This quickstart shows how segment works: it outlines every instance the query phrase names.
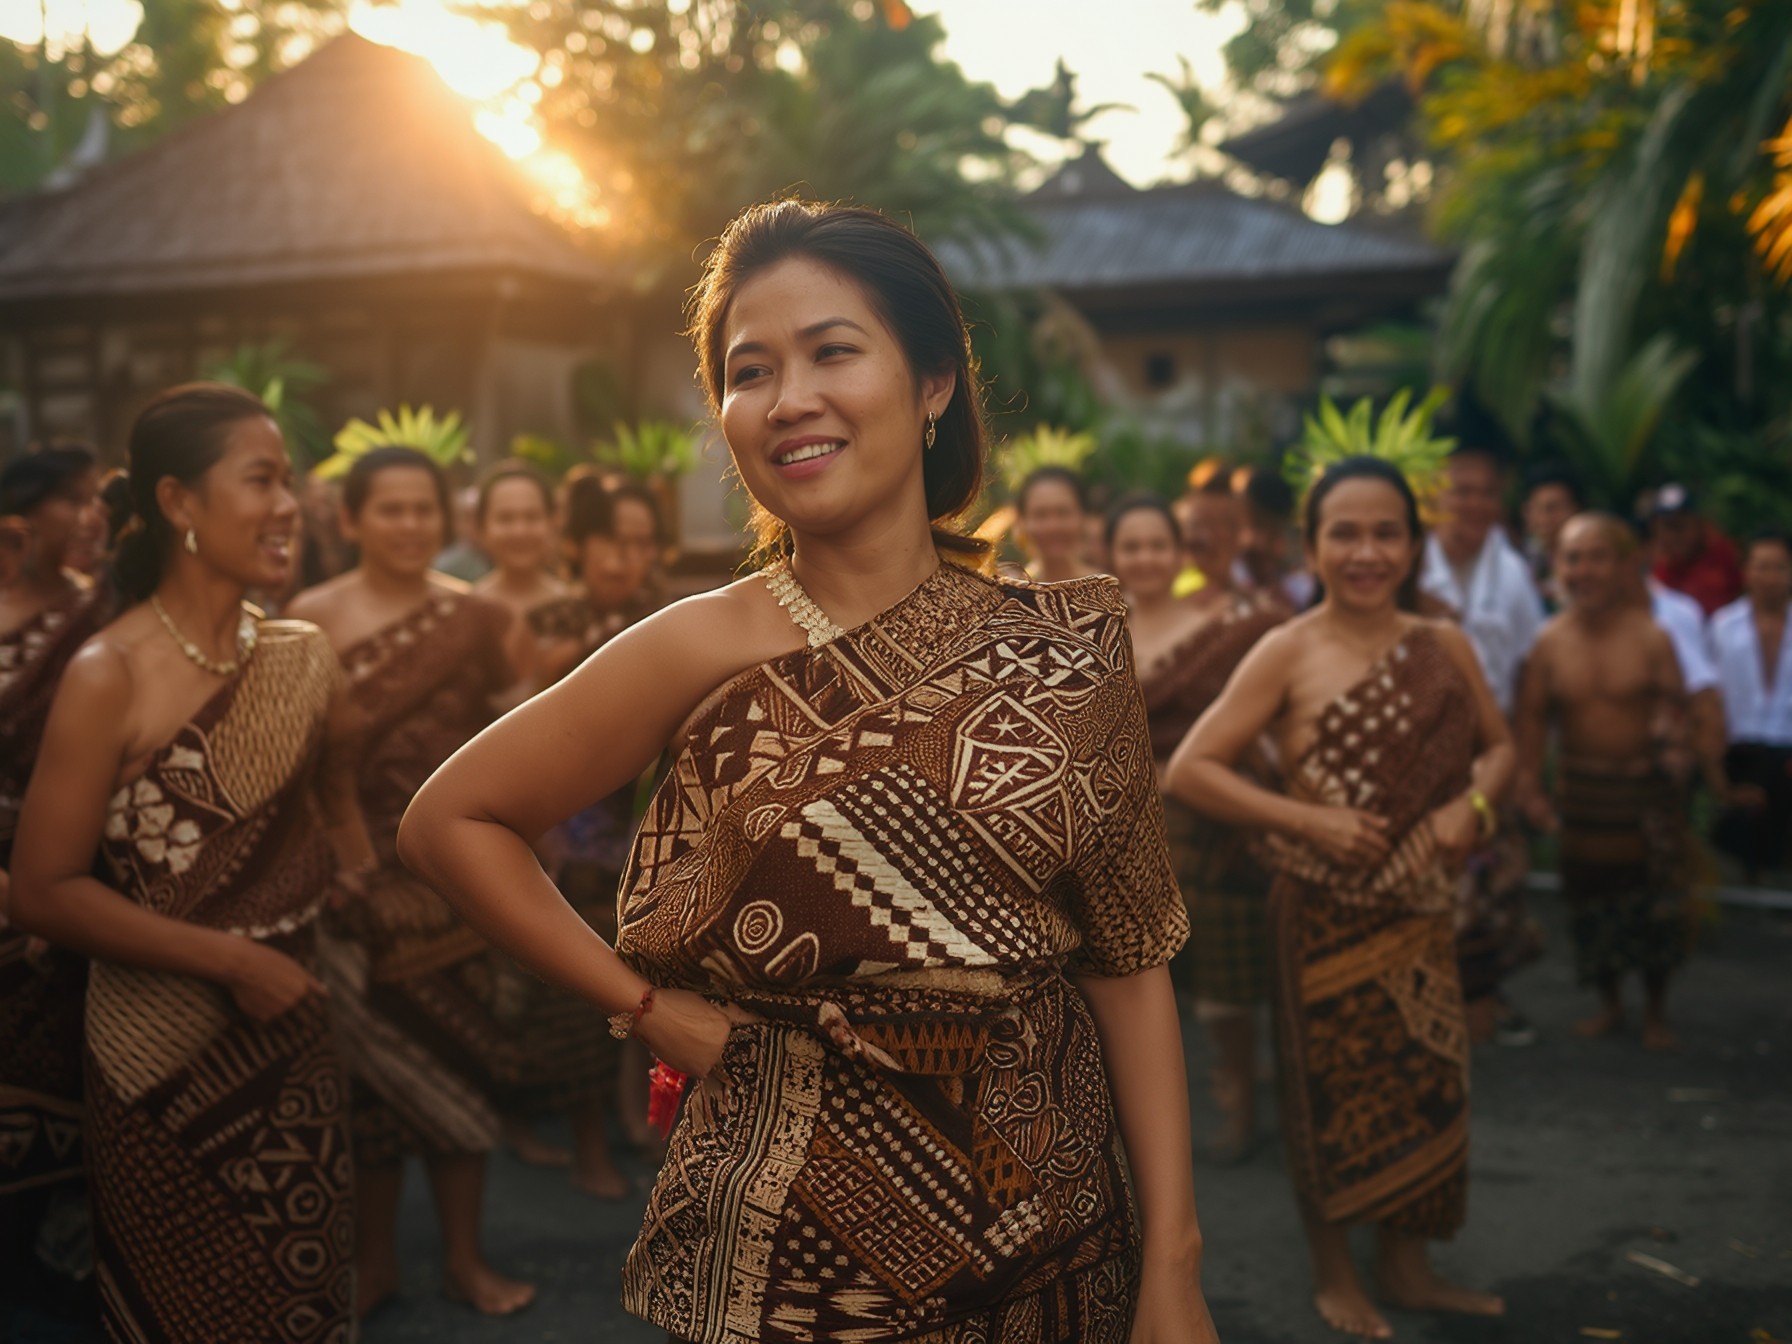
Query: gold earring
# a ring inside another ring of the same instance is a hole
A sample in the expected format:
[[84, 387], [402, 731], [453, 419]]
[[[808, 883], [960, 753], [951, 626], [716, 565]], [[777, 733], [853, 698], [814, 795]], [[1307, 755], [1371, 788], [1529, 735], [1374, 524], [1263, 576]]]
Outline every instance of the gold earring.
[[930, 411], [927, 416], [927, 422], [924, 434], [924, 448], [931, 451], [935, 443], [937, 435], [937, 421], [935, 415]]
[[184, 544], [186, 551], [190, 554], [197, 554], [198, 550], [195, 531], [190, 526], [185, 533]]

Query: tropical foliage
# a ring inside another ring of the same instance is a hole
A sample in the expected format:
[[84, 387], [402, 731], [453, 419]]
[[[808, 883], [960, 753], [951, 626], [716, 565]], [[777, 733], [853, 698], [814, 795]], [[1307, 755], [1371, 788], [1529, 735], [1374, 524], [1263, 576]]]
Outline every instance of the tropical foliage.
[[372, 424], [353, 417], [334, 437], [335, 452], [313, 469], [313, 474], [328, 479], [346, 474], [356, 459], [377, 448], [388, 446], [416, 448], [445, 469], [473, 462], [468, 433], [457, 410], [438, 418], [430, 405], [414, 410], [405, 404], [396, 413], [382, 408]]
[[328, 382], [328, 372], [323, 366], [295, 355], [288, 341], [277, 338], [266, 343], [243, 343], [226, 358], [201, 369], [201, 377], [237, 386], [256, 394], [272, 411], [295, 462], [303, 466], [325, 457], [329, 446], [324, 424], [310, 397]]
[[1345, 413], [1328, 397], [1322, 397], [1316, 414], [1305, 416], [1303, 437], [1285, 456], [1283, 468], [1285, 478], [1297, 493], [1304, 493], [1331, 464], [1350, 456], [1374, 456], [1397, 466], [1422, 499], [1436, 492], [1446, 459], [1458, 441], [1433, 434], [1435, 413], [1450, 399], [1448, 388], [1434, 388], [1418, 405], [1410, 407], [1412, 393], [1406, 388], [1396, 393], [1376, 416], [1371, 398], [1360, 398]]

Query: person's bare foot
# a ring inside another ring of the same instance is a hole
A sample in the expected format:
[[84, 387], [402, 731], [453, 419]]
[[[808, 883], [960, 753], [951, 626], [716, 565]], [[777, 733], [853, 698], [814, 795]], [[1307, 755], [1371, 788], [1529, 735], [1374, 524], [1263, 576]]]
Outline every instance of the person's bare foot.
[[442, 1292], [450, 1300], [466, 1304], [482, 1315], [501, 1317], [515, 1314], [530, 1305], [536, 1299], [535, 1285], [508, 1278], [482, 1262], [464, 1269], [447, 1271]]
[[1642, 1042], [1645, 1048], [1654, 1051], [1674, 1051], [1680, 1046], [1678, 1038], [1665, 1021], [1649, 1020], [1644, 1023], [1642, 1034]]
[[571, 1150], [542, 1138], [525, 1120], [512, 1120], [504, 1122], [503, 1139], [520, 1160], [527, 1165], [542, 1167], [564, 1167], [572, 1165], [573, 1157]]
[[613, 1165], [607, 1165], [587, 1171], [575, 1170], [572, 1175], [572, 1184], [580, 1191], [599, 1200], [618, 1201], [628, 1199], [634, 1192], [632, 1183]]
[[1618, 1031], [1623, 1025], [1623, 1015], [1621, 1010], [1605, 1009], [1598, 1014], [1575, 1023], [1573, 1029], [1575, 1033], [1585, 1038], [1594, 1039], [1605, 1037]]
[[397, 1294], [399, 1281], [396, 1262], [370, 1263], [363, 1259], [356, 1267], [356, 1296], [355, 1313], [357, 1318], [363, 1318]]
[[1370, 1339], [1389, 1339], [1393, 1337], [1392, 1329], [1357, 1283], [1340, 1283], [1316, 1288], [1314, 1296], [1314, 1304], [1322, 1318], [1332, 1329], [1351, 1336]]
[[1413, 1312], [1444, 1313], [1494, 1317], [1505, 1315], [1504, 1300], [1496, 1295], [1473, 1291], [1448, 1282], [1429, 1270], [1394, 1273], [1384, 1267], [1377, 1276], [1382, 1299], [1390, 1306]]

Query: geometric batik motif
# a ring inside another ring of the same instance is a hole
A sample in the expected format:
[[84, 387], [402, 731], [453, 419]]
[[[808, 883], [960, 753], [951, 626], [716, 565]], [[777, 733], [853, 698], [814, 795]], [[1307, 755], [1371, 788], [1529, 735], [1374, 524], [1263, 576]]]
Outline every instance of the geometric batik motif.
[[650, 805], [625, 872], [618, 951], [649, 979], [734, 1000], [765, 1020], [738, 1030], [679, 1125], [623, 1276], [625, 1305], [680, 1338], [711, 1344], [829, 1340], [1124, 1341], [1137, 1273], [1137, 1238], [1098, 1042], [1085, 1005], [1063, 972], [1127, 975], [1165, 962], [1185, 936], [1186, 918], [1169, 866], [1148, 738], [1117, 588], [1105, 578], [1043, 588], [999, 583], [946, 564], [896, 607], [819, 648], [782, 656], [735, 679], [694, 717]]

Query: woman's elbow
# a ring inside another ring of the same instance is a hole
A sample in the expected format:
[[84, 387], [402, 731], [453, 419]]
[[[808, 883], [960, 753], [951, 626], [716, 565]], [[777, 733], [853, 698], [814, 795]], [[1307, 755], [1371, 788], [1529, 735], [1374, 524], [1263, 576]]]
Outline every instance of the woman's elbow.
[[396, 836], [396, 851], [400, 862], [416, 876], [427, 880], [428, 856], [434, 847], [433, 838], [439, 832], [440, 820], [437, 806], [426, 785], [413, 799], [402, 816]]
[[1185, 805], [1199, 810], [1205, 798], [1204, 781], [1204, 766], [1208, 763], [1190, 748], [1186, 742], [1172, 756], [1164, 776], [1164, 787], [1169, 794]]
[[27, 935], [44, 936], [42, 922], [47, 902], [43, 899], [42, 883], [31, 874], [15, 867], [0, 885], [0, 925]]

